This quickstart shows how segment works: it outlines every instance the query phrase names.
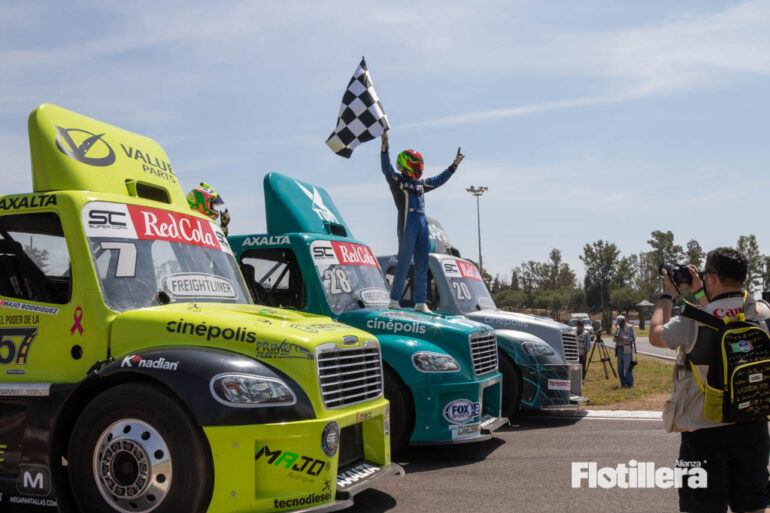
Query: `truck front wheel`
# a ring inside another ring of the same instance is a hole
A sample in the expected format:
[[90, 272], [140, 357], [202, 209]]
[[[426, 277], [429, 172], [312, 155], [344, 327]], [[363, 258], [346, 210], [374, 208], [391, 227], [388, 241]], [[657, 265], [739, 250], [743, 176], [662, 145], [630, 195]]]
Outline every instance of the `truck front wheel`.
[[206, 510], [211, 497], [212, 477], [210, 454], [204, 443], [203, 434], [183, 408], [160, 389], [147, 384], [126, 384], [117, 386], [98, 395], [86, 407], [74, 426], [68, 449], [69, 478], [74, 496], [81, 510], [97, 513], [135, 512], [139, 513], [202, 512]]
[[414, 403], [410, 392], [399, 376], [390, 368], [390, 367], [384, 366], [385, 390], [385, 396], [390, 402], [391, 430], [391, 447], [394, 453], [401, 451], [407, 444], [413, 432], [415, 419], [414, 410]]
[[503, 376], [502, 386], [503, 386], [502, 408], [503, 416], [510, 418], [515, 417], [518, 412], [521, 395], [521, 374], [518, 368], [503, 351], [499, 351], [499, 370]]

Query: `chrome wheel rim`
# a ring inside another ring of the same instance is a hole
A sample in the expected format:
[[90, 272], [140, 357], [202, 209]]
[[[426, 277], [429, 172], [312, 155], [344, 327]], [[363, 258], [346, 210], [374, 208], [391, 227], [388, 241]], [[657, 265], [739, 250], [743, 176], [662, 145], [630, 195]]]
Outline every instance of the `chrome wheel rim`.
[[112, 424], [104, 430], [97, 442], [93, 458], [93, 468], [95, 480], [100, 493], [112, 508], [125, 513], [147, 513], [158, 507], [168, 494], [172, 478], [172, 463], [168, 447], [162, 436], [148, 423], [135, 419], [122, 419]]

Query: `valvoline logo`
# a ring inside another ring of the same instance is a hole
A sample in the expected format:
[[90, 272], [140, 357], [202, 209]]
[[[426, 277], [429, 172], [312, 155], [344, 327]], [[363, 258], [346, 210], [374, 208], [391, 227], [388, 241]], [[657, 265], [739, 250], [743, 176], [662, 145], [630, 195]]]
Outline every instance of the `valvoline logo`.
[[357, 244], [335, 241], [330, 241], [339, 262], [344, 265], [359, 265], [379, 268], [379, 265], [370, 248], [366, 246]]
[[473, 402], [467, 399], [457, 399], [447, 404], [443, 410], [443, 415], [446, 420], [453, 424], [466, 424], [480, 415], [480, 402]]
[[128, 211], [132, 219], [138, 239], [162, 240], [190, 244], [222, 250], [217, 237], [210, 223], [199, 218], [169, 211], [132, 205], [128, 205]]

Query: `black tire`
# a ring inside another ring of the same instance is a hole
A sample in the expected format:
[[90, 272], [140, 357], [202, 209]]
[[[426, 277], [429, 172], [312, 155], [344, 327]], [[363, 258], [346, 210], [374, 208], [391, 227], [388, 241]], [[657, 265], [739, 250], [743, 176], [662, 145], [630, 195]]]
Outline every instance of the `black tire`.
[[160, 388], [146, 384], [123, 384], [106, 391], [91, 400], [75, 423], [68, 447], [69, 477], [74, 497], [81, 511], [92, 513], [116, 513], [122, 511], [135, 511], [139, 513], [205, 512], [211, 499], [213, 483], [211, 456], [202, 432], [186, 411]]
[[521, 382], [521, 374], [519, 369], [505, 352], [498, 350], [499, 364], [499, 370], [503, 376], [502, 387], [503, 391], [502, 396], [502, 415], [510, 419], [515, 417], [518, 413], [522, 387]]
[[414, 405], [411, 393], [398, 375], [388, 366], [384, 366], [385, 392], [385, 396], [390, 402], [391, 447], [392, 453], [397, 453], [401, 451], [406, 447], [414, 429], [415, 418], [414, 411]]

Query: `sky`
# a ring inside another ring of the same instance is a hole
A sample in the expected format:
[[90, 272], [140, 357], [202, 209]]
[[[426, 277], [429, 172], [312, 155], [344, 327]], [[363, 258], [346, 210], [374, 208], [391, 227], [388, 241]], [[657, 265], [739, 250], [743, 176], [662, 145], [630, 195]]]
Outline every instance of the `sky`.
[[364, 143], [347, 160], [334, 154], [324, 143], [336, 125], [341, 96], [363, 55], [390, 124], [391, 157], [407, 147], [422, 152], [428, 177], [450, 165], [459, 145], [466, 157], [449, 183], [425, 196], [427, 213], [440, 220], [462, 255], [477, 259], [476, 201], [465, 189], [472, 185], [490, 188], [480, 200], [484, 268], [503, 275], [526, 260], [544, 261], [554, 247], [582, 278], [585, 270], [579, 257], [585, 244], [601, 239], [615, 243], [624, 255], [649, 250], [650, 231], [671, 229], [680, 245], [694, 238], [705, 249], [735, 244], [740, 235], [755, 234], [762, 252], [770, 252], [770, 223], [763, 211], [768, 186], [770, 109], [770, 1], [480, 1], [220, 1], [1, 1], [0, 6], [0, 195], [32, 190], [25, 119], [38, 104], [52, 103], [151, 138], [162, 144], [185, 191], [205, 181], [217, 189], [232, 214], [232, 234], [265, 232], [262, 177], [273, 170], [327, 188], [355, 236], [380, 254], [396, 253], [396, 211], [379, 164], [379, 141]]

